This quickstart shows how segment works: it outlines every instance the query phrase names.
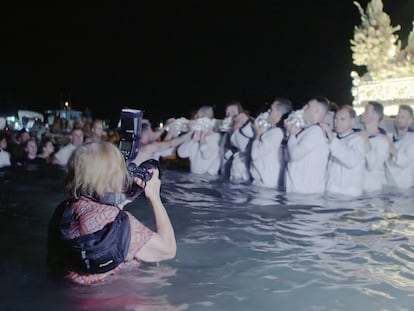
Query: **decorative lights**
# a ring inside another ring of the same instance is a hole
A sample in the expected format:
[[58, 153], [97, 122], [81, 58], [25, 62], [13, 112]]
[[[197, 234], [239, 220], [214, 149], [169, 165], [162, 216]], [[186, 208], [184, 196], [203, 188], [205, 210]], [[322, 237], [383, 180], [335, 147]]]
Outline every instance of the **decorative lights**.
[[401, 44], [395, 32], [400, 30], [400, 26], [393, 27], [387, 14], [383, 12], [383, 7], [382, 0], [373, 0], [367, 5], [366, 12], [362, 9], [358, 2], [354, 2], [361, 14], [361, 26], [355, 27], [353, 40], [351, 40], [354, 64], [358, 66], [364, 66], [367, 72], [361, 76], [355, 71], [351, 72], [351, 76], [353, 80], [352, 94], [354, 98], [353, 104], [358, 113], [365, 108], [364, 107], [368, 101], [377, 101], [384, 105], [384, 113], [387, 115], [396, 115], [398, 111], [398, 105], [405, 104], [411, 105], [414, 109], [414, 21], [413, 24], [413, 29], [409, 35], [406, 47], [401, 50]]

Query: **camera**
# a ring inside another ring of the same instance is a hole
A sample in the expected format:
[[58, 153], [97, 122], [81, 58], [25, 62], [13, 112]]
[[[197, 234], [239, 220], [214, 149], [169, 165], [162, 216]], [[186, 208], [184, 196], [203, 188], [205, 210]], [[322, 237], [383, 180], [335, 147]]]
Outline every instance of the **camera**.
[[127, 164], [127, 168], [129, 173], [131, 177], [135, 177], [139, 178], [145, 182], [149, 181], [151, 179], [152, 175], [149, 171], [149, 169], [155, 169], [159, 170], [159, 177], [161, 177], [161, 171], [159, 168], [159, 162], [154, 159], [150, 159], [143, 162], [138, 166], [133, 162], [128, 162]]
[[129, 109], [122, 109], [120, 116], [120, 134], [119, 149], [123, 156], [126, 161], [132, 160], [137, 156], [139, 149], [139, 143], [141, 135], [142, 121], [143, 112], [141, 110]]
[[[145, 161], [138, 166], [133, 161], [138, 154], [139, 150], [139, 143], [141, 135], [143, 113], [141, 110], [129, 109], [122, 109], [120, 117], [120, 136], [119, 149], [123, 156], [126, 162], [128, 172], [131, 177], [136, 177], [146, 182], [151, 179], [152, 175], [149, 171], [149, 169], [159, 169], [159, 162], [153, 159]], [[161, 171], [158, 176], [161, 177]]]

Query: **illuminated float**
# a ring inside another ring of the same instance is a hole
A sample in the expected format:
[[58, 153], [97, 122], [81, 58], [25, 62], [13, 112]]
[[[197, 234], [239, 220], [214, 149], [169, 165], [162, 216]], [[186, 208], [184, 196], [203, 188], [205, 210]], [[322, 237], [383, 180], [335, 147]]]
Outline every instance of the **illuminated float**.
[[400, 25], [392, 26], [390, 18], [383, 10], [383, 4], [381, 0], [372, 0], [367, 6], [365, 12], [358, 2], [354, 2], [361, 14], [361, 26], [355, 26], [354, 33], [354, 37], [351, 41], [351, 47], [353, 54], [353, 63], [358, 66], [364, 66], [365, 72], [360, 75], [356, 71], [352, 71], [351, 76], [353, 81], [352, 94], [354, 98], [353, 105], [358, 114], [362, 113], [367, 102], [372, 101], [380, 102], [384, 107], [385, 116], [394, 116], [397, 114], [399, 105], [404, 104], [410, 105], [414, 108], [414, 20], [413, 23], [413, 28], [410, 33], [405, 48], [402, 48], [401, 42], [395, 33], [401, 29]]

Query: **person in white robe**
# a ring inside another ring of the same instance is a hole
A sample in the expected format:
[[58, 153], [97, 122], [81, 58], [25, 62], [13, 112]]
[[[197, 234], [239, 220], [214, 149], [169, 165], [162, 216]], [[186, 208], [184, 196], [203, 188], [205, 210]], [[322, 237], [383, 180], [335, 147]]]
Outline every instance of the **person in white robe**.
[[390, 150], [390, 145], [385, 131], [378, 126], [384, 116], [383, 107], [379, 102], [370, 101], [365, 107], [365, 109], [360, 119], [365, 129], [363, 133], [368, 137], [369, 143], [367, 147], [366, 147], [368, 151], [365, 156], [364, 184], [363, 189], [365, 193], [369, 194], [378, 193], [382, 191], [385, 184], [385, 163], [388, 157]]
[[177, 148], [177, 155], [182, 158], [189, 158], [190, 166], [190, 171], [195, 174], [203, 174], [216, 175], [219, 173], [221, 161], [220, 156], [220, 134], [215, 131], [215, 123], [213, 106], [201, 106], [198, 110], [194, 117], [194, 121], [189, 122], [194, 134]]
[[400, 105], [398, 113], [394, 121], [395, 128], [395, 132], [392, 137], [389, 156], [386, 162], [386, 181], [388, 186], [395, 187], [401, 189], [407, 189], [414, 186], [414, 132], [409, 128], [414, 124], [413, 109], [407, 105]]
[[230, 143], [233, 149], [232, 154], [231, 164], [230, 171], [230, 181], [242, 182], [251, 181], [250, 169], [251, 153], [251, 145], [253, 140], [254, 134], [251, 118], [244, 112], [242, 112], [234, 118], [234, 130], [230, 138]]
[[280, 124], [284, 117], [292, 111], [292, 105], [289, 99], [277, 98], [271, 105], [267, 113], [268, 115], [267, 120], [255, 119], [254, 124], [255, 138], [252, 144], [250, 172], [252, 176], [253, 183], [260, 186], [272, 188], [280, 190], [284, 189], [281, 179], [281, 174], [284, 174], [284, 162], [282, 141], [285, 139], [285, 130]]
[[303, 108], [303, 116], [306, 126], [302, 128], [286, 120], [285, 126], [289, 133], [289, 136], [287, 148], [289, 157], [288, 162], [286, 180], [286, 191], [289, 192], [307, 194], [321, 194], [325, 193], [326, 174], [329, 151], [328, 139], [325, 130], [318, 124], [323, 121], [329, 109], [329, 102], [326, 98], [320, 97], [309, 100]]
[[326, 189], [327, 193], [336, 195], [359, 196], [363, 194], [363, 181], [365, 165], [365, 149], [364, 138], [356, 131], [353, 128], [356, 116], [355, 110], [350, 105], [346, 105], [339, 108], [334, 117], [334, 127], [335, 133], [328, 127], [323, 126], [330, 140], [330, 151], [328, 163]]
[[190, 166], [190, 171], [195, 174], [203, 174], [216, 175], [219, 173], [220, 165], [220, 134], [211, 129], [206, 132], [195, 132], [192, 137], [180, 145], [177, 150], [178, 156], [182, 158], [189, 158]]
[[231, 146], [231, 142], [230, 139], [233, 132], [235, 130], [234, 125], [234, 120], [240, 113], [244, 111], [242, 106], [238, 101], [234, 101], [227, 104], [225, 110], [225, 119], [222, 120], [222, 123], [219, 129], [221, 133], [220, 150], [221, 165], [220, 170], [220, 174], [223, 178], [228, 179], [230, 178], [230, 171], [234, 152], [237, 151], [235, 147]]

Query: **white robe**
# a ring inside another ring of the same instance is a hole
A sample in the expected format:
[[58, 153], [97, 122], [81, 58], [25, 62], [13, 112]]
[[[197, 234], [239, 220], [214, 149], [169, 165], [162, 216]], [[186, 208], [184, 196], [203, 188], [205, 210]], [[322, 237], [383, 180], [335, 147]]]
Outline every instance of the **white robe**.
[[259, 140], [254, 140], [252, 144], [250, 172], [253, 179], [253, 183], [263, 186], [277, 189], [278, 186], [281, 164], [282, 159], [281, 158], [281, 143], [284, 137], [284, 134], [282, 129], [278, 127], [273, 127], [262, 134]]
[[313, 125], [304, 129], [297, 135], [290, 135], [287, 148], [289, 156], [286, 180], [286, 192], [313, 194], [321, 194], [325, 192], [326, 174], [329, 151], [329, 147], [328, 140], [322, 128], [318, 125]]
[[353, 132], [340, 139], [335, 137], [331, 142], [330, 147], [330, 152], [328, 164], [326, 190], [329, 193], [356, 196], [362, 195], [363, 189], [363, 181], [365, 165], [365, 148], [363, 139], [357, 132]]
[[221, 162], [220, 155], [220, 133], [214, 132], [206, 136], [206, 144], [201, 144], [190, 139], [181, 144], [178, 148], [177, 151], [178, 156], [182, 158], [189, 158], [190, 162], [190, 171], [195, 174], [204, 174], [217, 175], [219, 171]]
[[385, 135], [383, 134], [377, 134], [369, 138], [371, 149], [365, 156], [364, 185], [364, 192], [369, 193], [378, 192], [382, 191], [385, 184], [385, 163], [389, 155], [390, 149], [389, 144]]
[[232, 134], [230, 139], [232, 147], [234, 147], [238, 150], [233, 154], [232, 162], [230, 170], [230, 180], [235, 181], [249, 181], [251, 178], [250, 171], [249, 171], [251, 155], [251, 143], [254, 136], [254, 133], [250, 122], [244, 126], [236, 131]]
[[386, 179], [387, 185], [403, 189], [406, 189], [414, 186], [414, 132], [407, 132], [402, 138], [394, 142], [394, 145], [398, 152], [398, 155], [396, 159], [391, 153], [386, 162]]

